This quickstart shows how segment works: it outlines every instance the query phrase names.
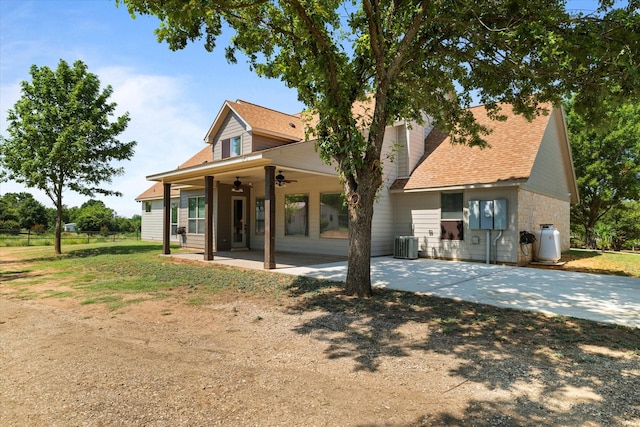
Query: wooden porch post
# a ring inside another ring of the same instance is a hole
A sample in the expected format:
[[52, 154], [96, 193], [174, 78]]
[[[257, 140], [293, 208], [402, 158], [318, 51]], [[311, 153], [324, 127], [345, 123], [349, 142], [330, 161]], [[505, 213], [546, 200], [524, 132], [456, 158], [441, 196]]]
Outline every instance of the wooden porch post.
[[171, 183], [163, 183], [163, 254], [167, 255], [171, 253], [170, 248], [170, 240], [171, 218], [171, 205], [170, 201]]
[[213, 260], [213, 204], [214, 196], [213, 198], [214, 176], [205, 176], [205, 231], [204, 258], [205, 261]]
[[276, 166], [265, 166], [265, 222], [265, 235], [264, 250], [264, 269], [276, 269], [275, 252], [275, 172]]

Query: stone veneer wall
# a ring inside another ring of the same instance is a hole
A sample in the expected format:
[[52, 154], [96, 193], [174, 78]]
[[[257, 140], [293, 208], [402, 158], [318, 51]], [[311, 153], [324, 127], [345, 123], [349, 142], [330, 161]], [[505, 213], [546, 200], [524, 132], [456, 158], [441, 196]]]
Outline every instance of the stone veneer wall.
[[[569, 250], [570, 246], [570, 202], [561, 200], [534, 192], [523, 190], [519, 190], [518, 195], [518, 231], [527, 231], [534, 234], [540, 228], [540, 224], [552, 224], [559, 232], [561, 252]], [[527, 250], [518, 250], [518, 265], [527, 264], [533, 260], [533, 245], [527, 245]]]

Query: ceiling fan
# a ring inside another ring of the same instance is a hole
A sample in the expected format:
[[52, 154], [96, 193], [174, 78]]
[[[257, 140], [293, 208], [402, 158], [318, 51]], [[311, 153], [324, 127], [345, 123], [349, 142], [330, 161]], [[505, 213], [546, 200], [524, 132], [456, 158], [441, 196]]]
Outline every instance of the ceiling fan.
[[278, 175], [275, 176], [276, 185], [279, 187], [283, 187], [287, 185], [286, 184], [290, 183], [297, 182], [297, 180], [286, 179], [282, 172], [284, 171], [280, 170], [278, 174]]
[[238, 175], [233, 183], [233, 185], [231, 191], [234, 192], [243, 192], [242, 186], [242, 182], [240, 181]]

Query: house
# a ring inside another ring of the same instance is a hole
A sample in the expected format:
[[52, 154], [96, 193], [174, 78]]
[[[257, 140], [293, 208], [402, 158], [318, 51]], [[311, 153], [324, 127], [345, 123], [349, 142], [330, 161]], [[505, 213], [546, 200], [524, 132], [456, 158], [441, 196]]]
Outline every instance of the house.
[[[488, 260], [489, 253], [495, 262], [521, 264], [532, 260], [531, 246], [519, 244], [520, 231], [534, 232], [542, 224], [553, 224], [558, 231], [562, 250], [569, 249], [569, 205], [579, 200], [563, 112], [557, 107], [529, 122], [504, 106], [505, 121], [491, 121], [482, 106], [471, 109], [478, 121], [494, 131], [486, 138], [490, 149], [450, 144], [449, 136], [427, 124], [398, 121], [387, 127], [382, 155], [384, 183], [375, 206], [372, 231], [372, 256], [392, 255], [397, 235], [417, 237], [419, 256], [449, 259]], [[249, 249], [265, 251], [265, 268], [275, 268], [274, 251], [346, 255], [348, 251], [348, 216], [342, 200], [342, 187], [333, 166], [321, 162], [314, 148], [314, 141], [305, 139], [305, 121], [298, 115], [291, 115], [239, 100], [225, 101], [205, 136], [206, 147], [175, 169], [150, 175], [147, 179], [156, 183], [135, 199], [142, 203], [142, 239], [163, 241], [165, 254], [169, 252], [169, 241], [181, 242], [188, 247], [204, 249], [204, 259], [212, 259], [214, 251]]]

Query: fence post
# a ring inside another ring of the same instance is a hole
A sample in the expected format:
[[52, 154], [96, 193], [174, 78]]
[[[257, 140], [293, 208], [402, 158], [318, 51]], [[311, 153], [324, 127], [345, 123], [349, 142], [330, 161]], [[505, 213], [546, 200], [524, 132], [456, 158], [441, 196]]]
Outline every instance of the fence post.
[[28, 229], [28, 234], [27, 232], [28, 236], [27, 241], [27, 246], [30, 246], [30, 239], [31, 229]]

